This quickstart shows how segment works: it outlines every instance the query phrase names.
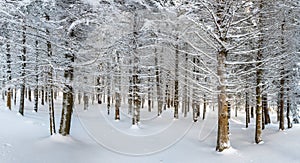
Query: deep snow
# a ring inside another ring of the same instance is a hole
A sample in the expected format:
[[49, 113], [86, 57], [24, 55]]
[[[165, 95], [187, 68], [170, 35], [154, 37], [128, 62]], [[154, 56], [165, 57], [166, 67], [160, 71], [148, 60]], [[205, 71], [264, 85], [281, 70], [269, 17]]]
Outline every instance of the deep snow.
[[[254, 119], [251, 119], [250, 127], [246, 129], [244, 123], [244, 112], [240, 111], [237, 117], [232, 117], [230, 121], [230, 132], [231, 148], [221, 153], [215, 151], [216, 136], [217, 124], [216, 111], [209, 110], [206, 120], [200, 120], [196, 123], [192, 122], [190, 115], [186, 118], [180, 116], [180, 120], [174, 120], [172, 110], [168, 109], [159, 117], [156, 116], [156, 109], [149, 113], [146, 108], [142, 110], [141, 123], [137, 126], [131, 126], [131, 120], [127, 113], [126, 105], [122, 107], [121, 121], [114, 121], [113, 107], [111, 110], [111, 114], [107, 116], [106, 105], [90, 105], [89, 111], [83, 111], [83, 106], [76, 103], [76, 108], [73, 115], [72, 123], [71, 136], [64, 137], [59, 135], [49, 136], [48, 125], [48, 115], [47, 106], [42, 106], [38, 113], [32, 112], [33, 104], [26, 100], [26, 109], [24, 118], [17, 114], [18, 106], [14, 106], [12, 112], [6, 109], [4, 101], [0, 100], [0, 163], [63, 163], [67, 162], [78, 163], [140, 162], [143, 163], [178, 163], [187, 162], [191, 163], [208, 162], [270, 162], [274, 163], [278, 162], [300, 162], [300, 145], [299, 141], [300, 135], [300, 125], [294, 125], [293, 128], [283, 131], [279, 131], [277, 122], [275, 120], [275, 112], [272, 116], [273, 124], [267, 125], [263, 133], [263, 137], [264, 143], [258, 145], [254, 143]], [[55, 105], [56, 109], [56, 120], [57, 130], [59, 126], [61, 101], [57, 100]]]

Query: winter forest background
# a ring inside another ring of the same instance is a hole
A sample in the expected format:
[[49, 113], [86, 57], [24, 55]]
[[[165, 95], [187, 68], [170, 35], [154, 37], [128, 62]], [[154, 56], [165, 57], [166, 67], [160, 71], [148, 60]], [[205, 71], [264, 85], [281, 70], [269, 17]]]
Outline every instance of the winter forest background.
[[[147, 127], [143, 121], [148, 114], [151, 118], [147, 119], [155, 127], [177, 120], [173, 123], [182, 123], [174, 134], [184, 134], [188, 127], [187, 122], [196, 123], [213, 124], [205, 130], [212, 139], [208, 148], [212, 147], [219, 152], [230, 150], [230, 142], [241, 141], [230, 138], [236, 129], [234, 124], [238, 119], [243, 129], [252, 128], [247, 134], [253, 135], [247, 141], [262, 145], [264, 138], [263, 133], [276, 128], [276, 133], [296, 126], [295, 130], [299, 131], [300, 79], [300, 28], [299, 20], [300, 6], [298, 0], [57, 0], [0, 0], [0, 58], [1, 112], [2, 116], [1, 125], [5, 128], [5, 116], [11, 115], [3, 109], [14, 111], [29, 119], [42, 118], [47, 125], [43, 127], [49, 130], [46, 134], [53, 135], [72, 136], [72, 124], [79, 122], [90, 127], [96, 125], [92, 116], [100, 112], [114, 124], [130, 124], [129, 129], [150, 135], [156, 131], [146, 133], [142, 129]], [[114, 136], [118, 139], [116, 133], [111, 135], [111, 141], [115, 141]], [[98, 132], [106, 132], [110, 128]], [[209, 135], [212, 131], [216, 136]], [[88, 130], [95, 137], [95, 133]], [[296, 156], [294, 161], [300, 158]], [[146, 143], [142, 146], [151, 145]]]

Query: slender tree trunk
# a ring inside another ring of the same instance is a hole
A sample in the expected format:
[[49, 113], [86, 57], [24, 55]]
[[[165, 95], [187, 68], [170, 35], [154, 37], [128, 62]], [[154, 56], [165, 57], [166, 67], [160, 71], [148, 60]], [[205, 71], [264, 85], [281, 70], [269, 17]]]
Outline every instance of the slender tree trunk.
[[84, 92], [83, 98], [84, 106], [84, 110], [88, 110], [89, 104], [89, 97], [87, 92]]
[[279, 117], [279, 128], [280, 130], [284, 130], [284, 81], [285, 83], [284, 78], [283, 76], [282, 79], [280, 81], [280, 102], [279, 115], [280, 119]]
[[158, 63], [158, 55], [156, 47], [154, 52], [155, 54], [155, 59], [156, 73], [155, 71], [156, 77], [156, 82], [157, 94], [158, 110], [158, 115], [159, 117], [162, 113], [163, 102], [163, 98], [161, 88], [161, 77], [160, 79], [161, 74], [160, 69]]
[[35, 67], [35, 81], [34, 96], [34, 111], [37, 112], [38, 110], [38, 88], [39, 80], [38, 76], [39, 78], [38, 71], [38, 56], [39, 58], [38, 45], [39, 43], [36, 39], [35, 44], [36, 51], [35, 62], [36, 62]]
[[249, 95], [247, 91], [246, 93], [246, 100], [245, 104], [246, 116], [246, 128], [248, 128], [248, 124], [250, 123], [250, 119], [249, 104]]
[[265, 94], [263, 96], [263, 106], [264, 120], [264, 124], [270, 124], [271, 123], [268, 107], [268, 100], [267, 96], [269, 95]]
[[257, 85], [256, 88], [256, 124], [255, 137], [255, 141], [257, 144], [261, 142], [262, 140], [262, 105], [261, 85], [262, 83], [261, 78], [262, 80], [262, 72], [261, 65], [262, 55], [260, 49], [257, 56], [257, 60], [258, 62], [256, 68], [257, 66], [256, 75], [257, 79], [256, 84]]
[[11, 94], [12, 96], [11, 88], [8, 88], [7, 93], [7, 106], [9, 109], [10, 111], [11, 109]]
[[[291, 107], [290, 99], [290, 95], [288, 95], [287, 100], [287, 113], [286, 111], [287, 124], [288, 128], [292, 128], [292, 124], [290, 118], [290, 105]], [[288, 87], [287, 89], [287, 93], [289, 93], [290, 89]]]
[[116, 100], [115, 105], [115, 120], [120, 120], [120, 113], [121, 99], [120, 91], [120, 87], [119, 87], [117, 92], [115, 94], [116, 98], [114, 99]]
[[32, 99], [31, 93], [32, 95], [31, 90], [31, 89], [32, 88], [28, 87], [28, 99], [31, 103]]
[[205, 118], [206, 111], [207, 107], [207, 104], [206, 95], [204, 95], [203, 104], [203, 121]]
[[[192, 101], [193, 117], [193, 121], [196, 122], [198, 121], [198, 118], [200, 114], [200, 109], [198, 108], [198, 104], [196, 99], [197, 95], [197, 84], [193, 83], [192, 96]], [[198, 59], [195, 57], [193, 57], [193, 65], [194, 63], [193, 70], [193, 79], [197, 82], [198, 82], [197, 71], [196, 67], [198, 63]]]
[[[179, 75], [179, 47], [178, 43], [177, 44], [176, 42], [175, 49], [175, 74], [174, 89], [175, 93], [174, 91], [174, 118], [177, 119], [179, 118], [178, 112], [179, 106], [179, 80], [178, 82]], [[178, 37], [177, 35], [176, 37], [176, 41], [178, 42], [179, 38]]]
[[[281, 74], [280, 85], [280, 111], [279, 118], [280, 116], [279, 123], [279, 128], [280, 130], [284, 130], [284, 99], [285, 91], [284, 93], [285, 85], [285, 77], [284, 60], [285, 60], [284, 57], [281, 61], [281, 67], [280, 72], [281, 70], [280, 76]], [[283, 14], [283, 18], [281, 26], [281, 37], [282, 53], [285, 53], [285, 40], [284, 36], [285, 28], [285, 13], [284, 13]], [[284, 12], [284, 9], [283, 11]]]
[[80, 92], [78, 92], [77, 96], [78, 100], [78, 104], [81, 104], [81, 100], [82, 96]]
[[[48, 101], [49, 109], [49, 116], [50, 118], [49, 117], [50, 123], [50, 134], [52, 135], [56, 133], [55, 124], [55, 120], [54, 105], [53, 95], [52, 80], [49, 84], [48, 89], [48, 97], [49, 103]], [[53, 75], [52, 74], [51, 72], [51, 75], [49, 71], [49, 76]]]
[[185, 55], [185, 69], [184, 84], [184, 91], [182, 105], [182, 110], [184, 114], [184, 118], [185, 117], [187, 116], [188, 108], [188, 84], [189, 86], [188, 79], [188, 60], [189, 62], [188, 58], [188, 54], [186, 52]]
[[115, 120], [120, 120], [120, 115], [121, 99], [121, 88], [122, 90], [121, 83], [121, 73], [120, 56], [119, 52], [116, 53], [117, 55], [116, 59], [117, 67], [115, 79], [116, 86], [115, 97], [116, 102], [115, 103]]
[[[6, 57], [7, 61], [6, 59], [7, 67], [7, 76], [8, 82], [10, 82], [12, 78], [11, 75], [11, 58], [10, 49], [10, 45], [9, 40], [6, 45], [6, 49], [7, 53], [6, 55], [7, 59]], [[12, 90], [10, 86], [7, 91], [7, 106], [9, 109], [10, 111], [11, 109], [11, 104], [12, 106], [11, 102]]]
[[[109, 73], [107, 76], [107, 113], [109, 116], [110, 112], [111, 100], [111, 76]], [[110, 73], [111, 67], [111, 65], [110, 60], [107, 64], [108, 68], [107, 66], [107, 69]]]
[[41, 105], [44, 105], [45, 101], [45, 97], [44, 99], [45, 95], [45, 90], [43, 89], [45, 89], [43, 85], [41, 92]]
[[[49, 65], [47, 76], [47, 96], [46, 96], [48, 101], [49, 113], [50, 135], [56, 134], [55, 120], [54, 105], [54, 100], [53, 83], [53, 68], [50, 66]], [[48, 41], [47, 39], [47, 51], [48, 55], [47, 55], [50, 61], [52, 61], [52, 45], [49, 39]], [[49, 38], [50, 39], [50, 33], [48, 29], [46, 29], [46, 33]], [[48, 22], [50, 19], [50, 17], [46, 14], [45, 13], [45, 17]], [[64, 133], [61, 134], [64, 135]]]
[[14, 105], [16, 105], [17, 101], [17, 88], [14, 88]]
[[26, 29], [25, 25], [23, 25], [22, 42], [23, 46], [21, 58], [22, 62], [21, 67], [21, 78], [22, 76], [21, 83], [21, 89], [20, 100], [19, 113], [22, 115], [24, 115], [24, 110], [25, 94], [26, 94], [25, 89], [25, 77], [26, 73], [25, 75], [26, 59], [26, 55], [27, 51], [26, 50]]
[[[129, 76], [129, 82], [128, 97], [128, 115], [129, 113], [131, 116], [132, 112], [133, 107], [132, 109], [133, 101], [133, 77], [131, 76]], [[129, 74], [132, 74], [133, 73], [131, 67], [129, 70]], [[132, 63], [131, 59], [129, 62], [130, 66]]]
[[170, 108], [171, 107], [171, 103], [170, 94], [169, 83], [167, 83], [166, 86], [165, 97], [166, 95], [165, 99], [166, 97], [167, 108]]

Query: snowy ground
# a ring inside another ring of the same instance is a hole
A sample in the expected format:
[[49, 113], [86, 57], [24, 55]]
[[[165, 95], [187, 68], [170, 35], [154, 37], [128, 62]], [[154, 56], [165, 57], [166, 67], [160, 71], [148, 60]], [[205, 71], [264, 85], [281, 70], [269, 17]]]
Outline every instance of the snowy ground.
[[[113, 121], [113, 111], [108, 117], [105, 105], [92, 105], [88, 111], [82, 111], [82, 105], [77, 105], [73, 115], [71, 136], [63, 137], [59, 135], [49, 136], [48, 125], [48, 113], [45, 106], [37, 113], [32, 112], [33, 105], [27, 101], [26, 103], [27, 109], [24, 117], [17, 114], [18, 105], [11, 112], [4, 107], [4, 102], [0, 99], [0, 163], [64, 163], [68, 162], [77, 163], [108, 163], [113, 162], [170, 163], [178, 163], [187, 162], [191, 163], [208, 162], [270, 162], [274, 163], [289, 162], [300, 162], [300, 145], [299, 141], [300, 135], [300, 126], [295, 124], [291, 130], [279, 131], [276, 123], [267, 126], [263, 133], [264, 144], [258, 145], [254, 143], [254, 127], [252, 123], [248, 129], [244, 128], [244, 115], [241, 111], [238, 117], [234, 117], [230, 120], [231, 142], [232, 148], [222, 153], [215, 152], [216, 136], [216, 111], [209, 110], [206, 120], [193, 123], [190, 116], [186, 118], [182, 117], [178, 120], [173, 120], [172, 110], [168, 110], [163, 113], [161, 117], [156, 117], [156, 111], [148, 113], [146, 108], [142, 112], [142, 118], [140, 126], [130, 126], [131, 121], [127, 114], [127, 110], [123, 108], [120, 121]], [[59, 123], [60, 113], [59, 109], [56, 112], [57, 128]], [[61, 101], [56, 101], [56, 109], [60, 107]], [[250, 120], [254, 123], [254, 118]]]

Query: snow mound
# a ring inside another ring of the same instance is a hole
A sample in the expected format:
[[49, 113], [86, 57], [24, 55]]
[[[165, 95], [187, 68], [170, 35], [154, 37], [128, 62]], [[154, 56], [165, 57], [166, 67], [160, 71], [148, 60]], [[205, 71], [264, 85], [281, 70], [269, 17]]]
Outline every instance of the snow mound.
[[74, 143], [74, 139], [70, 136], [63, 136], [59, 134], [55, 134], [51, 136], [50, 139], [51, 141], [61, 143], [70, 144]]

